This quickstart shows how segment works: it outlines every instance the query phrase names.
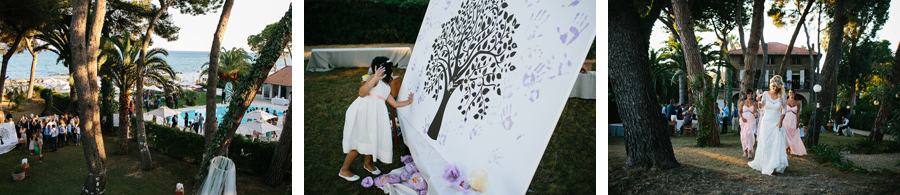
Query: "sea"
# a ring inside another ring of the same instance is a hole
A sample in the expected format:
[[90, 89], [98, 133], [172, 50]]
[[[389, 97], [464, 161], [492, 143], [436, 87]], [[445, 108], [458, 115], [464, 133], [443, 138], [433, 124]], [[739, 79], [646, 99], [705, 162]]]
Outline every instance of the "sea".
[[[164, 58], [177, 74], [177, 81], [194, 83], [199, 77], [202, 65], [209, 61], [209, 51], [169, 51], [169, 55]], [[59, 55], [51, 52], [39, 52], [37, 63], [35, 70], [35, 78], [67, 78], [68, 69], [60, 63], [55, 62]], [[11, 58], [6, 71], [8, 79], [29, 79], [31, 71], [32, 56], [27, 51], [20, 53], [14, 54]], [[284, 67], [285, 63], [284, 59], [279, 59], [276, 64], [279, 69]], [[291, 65], [291, 60], [287, 59], [287, 65]], [[250, 54], [255, 57], [255, 53]]]

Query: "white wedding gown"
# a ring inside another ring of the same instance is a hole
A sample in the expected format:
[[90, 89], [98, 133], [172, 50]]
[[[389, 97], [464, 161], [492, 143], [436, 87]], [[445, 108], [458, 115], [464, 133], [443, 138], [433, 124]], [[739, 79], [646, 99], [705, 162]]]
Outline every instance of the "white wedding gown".
[[777, 124], [781, 118], [781, 115], [783, 111], [782, 106], [783, 105], [782, 98], [773, 99], [768, 92], [763, 95], [763, 101], [765, 101], [764, 110], [765, 113], [760, 120], [758, 128], [758, 142], [754, 160], [747, 163], [750, 167], [767, 175], [772, 174], [774, 170], [782, 174], [788, 165], [788, 161], [786, 151], [786, 141], [785, 131], [778, 127]]

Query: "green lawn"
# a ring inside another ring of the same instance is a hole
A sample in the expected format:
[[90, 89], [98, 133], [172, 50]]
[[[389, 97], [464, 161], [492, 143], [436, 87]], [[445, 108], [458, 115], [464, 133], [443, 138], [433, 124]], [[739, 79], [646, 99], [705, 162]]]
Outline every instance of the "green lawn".
[[[43, 164], [38, 164], [32, 155], [23, 150], [19, 149], [0, 155], [0, 172], [4, 172], [5, 178], [0, 180], [0, 194], [76, 194], [81, 190], [87, 174], [87, 170], [82, 146], [71, 145], [62, 148], [55, 152], [45, 152]], [[108, 173], [106, 194], [173, 194], [176, 183], [183, 183], [186, 190], [192, 190], [194, 182], [193, 176], [199, 169], [199, 165], [173, 158], [151, 150], [155, 169], [147, 171], [141, 171], [139, 167], [140, 163], [136, 142], [130, 141], [132, 151], [126, 155], [115, 155], [113, 151], [117, 142], [115, 137], [104, 137]], [[237, 175], [237, 186], [238, 194], [287, 194], [288, 189], [287, 185], [275, 188], [264, 185], [262, 177], [240, 172]], [[28, 158], [31, 165], [30, 172], [31, 176], [22, 181], [13, 181], [9, 175], [20, 162], [22, 158]], [[50, 150], [45, 145], [44, 150]]]
[[[304, 103], [304, 143], [305, 147], [304, 172], [305, 192], [311, 194], [383, 194], [382, 190], [375, 188], [362, 188], [360, 181], [348, 182], [336, 176], [345, 158], [341, 145], [344, 117], [347, 108], [357, 95], [360, 78], [365, 72], [366, 68], [355, 68], [353, 69], [336, 69], [326, 72], [304, 72], [305, 94]], [[567, 103], [530, 186], [528, 192], [536, 194], [594, 194], [596, 190], [596, 151], [596, 101], [571, 98]], [[402, 167], [398, 157], [409, 152], [394, 150], [394, 164], [373, 163], [383, 171]], [[358, 157], [350, 169], [362, 177], [370, 175], [361, 168], [364, 158]], [[403, 75], [405, 69], [397, 69], [394, 75]]]

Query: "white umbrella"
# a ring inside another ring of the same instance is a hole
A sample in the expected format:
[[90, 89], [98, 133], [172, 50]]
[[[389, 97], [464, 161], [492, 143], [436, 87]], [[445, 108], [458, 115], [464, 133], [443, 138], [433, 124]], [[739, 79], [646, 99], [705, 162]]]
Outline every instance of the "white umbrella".
[[148, 114], [149, 114], [161, 117], [163, 118], [176, 115], [180, 113], [165, 106], [163, 106], [158, 109], [148, 112]]
[[250, 135], [252, 136], [254, 131], [263, 133], [265, 132], [281, 130], [279, 128], [273, 125], [259, 121], [254, 121], [252, 122], [247, 122], [243, 123], [240, 125], [235, 133], [237, 134], [246, 135]]
[[263, 120], [263, 121], [267, 120], [278, 117], [262, 110], [255, 110], [257, 111], [253, 111], [247, 114], [245, 114], [244, 118], [256, 120]]
[[144, 90], [159, 91], [159, 92], [163, 91], [163, 90], [155, 86], [148, 86], [143, 88]]

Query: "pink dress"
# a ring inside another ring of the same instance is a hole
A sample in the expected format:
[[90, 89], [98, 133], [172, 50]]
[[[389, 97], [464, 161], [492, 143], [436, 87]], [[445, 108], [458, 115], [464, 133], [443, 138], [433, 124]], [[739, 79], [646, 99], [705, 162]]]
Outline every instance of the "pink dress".
[[782, 123], [785, 130], [787, 134], [787, 138], [786, 140], [791, 154], [801, 156], [806, 155], [806, 149], [800, 137], [800, 133], [797, 127], [798, 123], [797, 119], [798, 107], [787, 106], [785, 116]]
[[752, 150], [755, 143], [755, 139], [753, 131], [757, 126], [757, 119], [754, 115], [752, 111], [755, 110], [755, 106], [750, 106], [745, 105], [742, 108], [741, 116], [748, 121], [740, 120], [741, 134], [740, 132], [741, 137], [742, 149], [745, 150]]

